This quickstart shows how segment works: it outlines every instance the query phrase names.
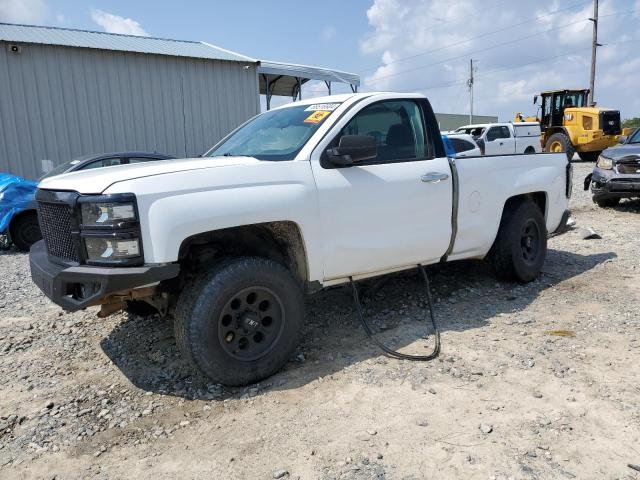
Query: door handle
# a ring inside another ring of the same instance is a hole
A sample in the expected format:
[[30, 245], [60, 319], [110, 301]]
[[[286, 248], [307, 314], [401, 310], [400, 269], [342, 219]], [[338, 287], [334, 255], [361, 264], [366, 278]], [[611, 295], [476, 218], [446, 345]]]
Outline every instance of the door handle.
[[427, 183], [438, 183], [449, 178], [449, 175], [445, 173], [435, 172], [432, 172], [425, 174], [420, 177], [421, 181]]

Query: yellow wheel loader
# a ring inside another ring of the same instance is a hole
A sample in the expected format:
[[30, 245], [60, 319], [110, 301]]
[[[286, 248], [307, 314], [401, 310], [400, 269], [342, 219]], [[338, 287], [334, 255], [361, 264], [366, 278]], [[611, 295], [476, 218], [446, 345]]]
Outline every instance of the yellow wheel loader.
[[564, 89], [543, 92], [533, 98], [536, 106], [540, 97], [541, 118], [533, 117], [524, 117], [521, 113], [516, 114], [514, 122], [539, 121], [541, 128], [541, 145], [545, 152], [565, 152], [570, 162], [576, 152], [583, 161], [595, 161], [603, 150], [618, 143], [621, 132], [620, 112], [616, 110], [587, 106], [588, 89], [568, 90]]

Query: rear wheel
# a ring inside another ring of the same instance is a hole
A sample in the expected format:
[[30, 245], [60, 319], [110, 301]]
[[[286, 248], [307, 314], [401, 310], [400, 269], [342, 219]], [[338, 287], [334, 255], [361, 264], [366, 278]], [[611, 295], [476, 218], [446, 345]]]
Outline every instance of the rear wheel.
[[578, 154], [581, 160], [587, 162], [593, 162], [597, 161], [598, 158], [601, 152], [602, 151], [593, 151], [589, 152], [578, 152]]
[[607, 198], [605, 199], [594, 199], [595, 202], [599, 207], [604, 208], [611, 208], [617, 206], [620, 202], [621, 198]]
[[500, 278], [525, 282], [533, 281], [539, 273], [545, 261], [547, 248], [547, 232], [543, 214], [537, 204], [531, 201], [526, 201], [511, 207], [503, 214], [497, 238], [492, 250], [492, 260], [497, 274]]
[[551, 135], [547, 140], [545, 147], [545, 152], [558, 153], [566, 153], [568, 160], [572, 161], [575, 151], [575, 150], [568, 136], [563, 133], [559, 132]]
[[42, 237], [36, 213], [27, 213], [20, 216], [13, 221], [10, 230], [11, 234], [11, 238], [16, 247], [21, 250], [28, 251], [34, 243], [42, 239]]
[[531, 146], [529, 146], [525, 149], [524, 154], [534, 154], [535, 152], [535, 148]]
[[288, 270], [276, 262], [266, 259], [249, 257], [224, 261], [209, 272], [197, 278], [185, 286], [179, 298], [174, 316], [177, 345], [184, 355], [205, 375], [214, 382], [236, 386], [257, 382], [277, 372], [291, 356], [299, 342], [304, 318], [304, 304], [301, 288]]

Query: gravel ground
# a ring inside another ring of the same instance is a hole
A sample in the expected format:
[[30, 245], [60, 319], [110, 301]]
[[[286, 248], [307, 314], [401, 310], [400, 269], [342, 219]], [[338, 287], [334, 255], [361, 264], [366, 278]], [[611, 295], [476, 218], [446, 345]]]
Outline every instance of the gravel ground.
[[[309, 298], [305, 340], [284, 370], [263, 383], [239, 390], [209, 384], [190, 369], [177, 354], [169, 319], [119, 314], [100, 320], [95, 309], [68, 314], [47, 300], [30, 281], [27, 255], [9, 251], [0, 256], [0, 478], [162, 478], [441, 479], [640, 479], [640, 474], [626, 466], [640, 463], [640, 318], [639, 201], [627, 201], [609, 211], [595, 206], [580, 184], [592, 165], [577, 163], [572, 206], [578, 227], [593, 227], [603, 238], [584, 241], [576, 230], [550, 240], [548, 260], [539, 279], [525, 286], [496, 282], [489, 266], [482, 262], [464, 262], [429, 268], [443, 340], [442, 356], [427, 364], [384, 358], [358, 327], [348, 288], [335, 288]], [[389, 278], [368, 300], [365, 308], [381, 336], [406, 352], [421, 353], [431, 348], [431, 336], [423, 340], [425, 293], [414, 272]]]

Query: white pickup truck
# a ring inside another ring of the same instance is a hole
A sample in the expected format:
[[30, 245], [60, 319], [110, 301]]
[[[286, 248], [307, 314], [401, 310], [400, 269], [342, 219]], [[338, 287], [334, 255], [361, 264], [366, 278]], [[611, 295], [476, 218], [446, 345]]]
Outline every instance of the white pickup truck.
[[446, 157], [434, 114], [427, 99], [419, 94], [359, 93], [297, 102], [260, 114], [235, 130], [200, 158], [144, 163], [62, 175], [42, 181], [36, 195], [43, 238], [29, 253], [33, 281], [55, 302], [70, 311], [101, 304], [101, 317], [141, 301], [174, 318], [177, 345], [199, 370], [216, 382], [237, 385], [258, 381], [280, 369], [297, 346], [305, 317], [303, 295], [337, 284], [444, 261], [491, 258], [500, 277], [526, 282], [534, 279], [545, 261], [548, 232], [561, 232], [567, 222], [572, 170], [564, 154], [523, 155], [515, 162], [508, 156], [453, 159]]
[[542, 149], [540, 138], [541, 134], [540, 124], [537, 122], [521, 122], [517, 123], [503, 123], [483, 124], [465, 125], [455, 130], [455, 133], [463, 133], [472, 135], [485, 155], [526, 154], [541, 153]]

